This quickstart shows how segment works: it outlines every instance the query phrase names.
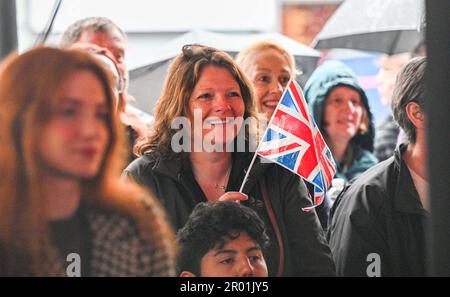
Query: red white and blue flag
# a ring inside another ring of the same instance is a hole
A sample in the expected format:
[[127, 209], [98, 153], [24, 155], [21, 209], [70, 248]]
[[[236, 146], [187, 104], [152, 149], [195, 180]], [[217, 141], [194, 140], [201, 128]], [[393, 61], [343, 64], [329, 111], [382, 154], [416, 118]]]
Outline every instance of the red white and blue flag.
[[323, 138], [314, 120], [310, 115], [300, 87], [295, 81], [291, 80], [279, 102], [271, 119], [257, 151], [260, 156], [278, 164], [300, 176], [310, 183], [314, 185], [314, 191], [313, 206], [303, 209], [307, 212], [322, 203], [326, 192], [336, 171], [334, 161], [332, 155]]

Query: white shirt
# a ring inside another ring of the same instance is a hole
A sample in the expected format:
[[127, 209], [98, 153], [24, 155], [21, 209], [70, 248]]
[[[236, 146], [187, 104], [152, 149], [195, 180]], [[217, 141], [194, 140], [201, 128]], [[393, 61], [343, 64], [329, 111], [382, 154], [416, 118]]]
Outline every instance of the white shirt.
[[423, 207], [423, 208], [429, 212], [431, 212], [430, 205], [429, 194], [428, 189], [429, 191], [429, 183], [414, 171], [408, 166], [409, 171], [416, 189], [419, 195], [420, 200]]

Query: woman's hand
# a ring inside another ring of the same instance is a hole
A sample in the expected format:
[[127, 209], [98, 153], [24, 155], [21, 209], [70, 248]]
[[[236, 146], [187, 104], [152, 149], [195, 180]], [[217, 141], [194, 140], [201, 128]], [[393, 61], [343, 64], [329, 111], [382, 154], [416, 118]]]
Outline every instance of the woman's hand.
[[226, 192], [220, 197], [219, 198], [217, 201], [223, 202], [228, 201], [233, 201], [239, 203], [240, 201], [244, 201], [248, 199], [248, 196], [245, 194], [238, 192]]

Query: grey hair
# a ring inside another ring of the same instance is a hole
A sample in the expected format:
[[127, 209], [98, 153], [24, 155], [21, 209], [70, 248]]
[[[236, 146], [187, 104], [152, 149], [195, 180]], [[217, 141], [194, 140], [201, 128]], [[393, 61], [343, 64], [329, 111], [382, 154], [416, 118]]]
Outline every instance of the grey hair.
[[416, 128], [408, 117], [406, 111], [406, 107], [408, 103], [413, 102], [417, 103], [423, 111], [425, 107], [426, 101], [424, 92], [425, 88], [425, 83], [424, 79], [426, 64], [426, 57], [416, 57], [408, 62], [400, 71], [397, 76], [392, 99], [391, 106], [395, 120], [405, 132], [410, 143], [416, 143]]
[[123, 30], [116, 24], [108, 18], [104, 17], [88, 17], [77, 21], [68, 27], [64, 32], [61, 39], [60, 43], [61, 47], [66, 47], [78, 41], [80, 36], [82, 32], [89, 30], [96, 32], [104, 32], [108, 33], [115, 29], [119, 31], [125, 38], [126, 36]]

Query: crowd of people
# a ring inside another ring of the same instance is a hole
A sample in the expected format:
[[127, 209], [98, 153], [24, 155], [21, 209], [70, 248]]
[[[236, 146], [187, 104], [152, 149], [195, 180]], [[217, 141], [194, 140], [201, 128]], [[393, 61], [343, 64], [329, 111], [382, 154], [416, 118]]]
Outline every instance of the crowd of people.
[[[398, 75], [390, 75], [392, 90], [390, 123], [396, 128], [395, 145], [376, 150], [375, 129], [369, 99], [352, 70], [339, 62], [329, 60], [318, 67], [305, 85], [305, 100], [336, 162], [336, 177], [346, 186], [336, 199], [325, 196], [324, 203], [315, 210], [302, 211], [312, 205], [312, 186], [281, 166], [254, 157], [254, 150], [263, 131], [259, 119], [270, 120], [288, 83], [298, 75], [294, 57], [282, 45], [270, 40], [254, 43], [233, 58], [222, 50], [199, 44], [185, 45], [171, 63], [150, 124], [128, 103], [134, 99], [127, 92], [128, 72], [125, 62], [126, 34], [108, 18], [93, 17], [77, 21], [65, 31], [59, 48], [39, 47], [20, 54], [13, 54], [0, 63], [0, 138], [3, 144], [0, 152], [0, 276], [68, 276], [68, 256], [76, 254], [81, 261], [76, 276], [368, 276], [368, 256], [375, 253], [381, 258], [379, 276], [417, 276], [426, 275], [425, 228], [430, 216], [426, 167], [424, 74], [426, 57], [403, 60]], [[406, 136], [397, 144], [399, 130]]]

